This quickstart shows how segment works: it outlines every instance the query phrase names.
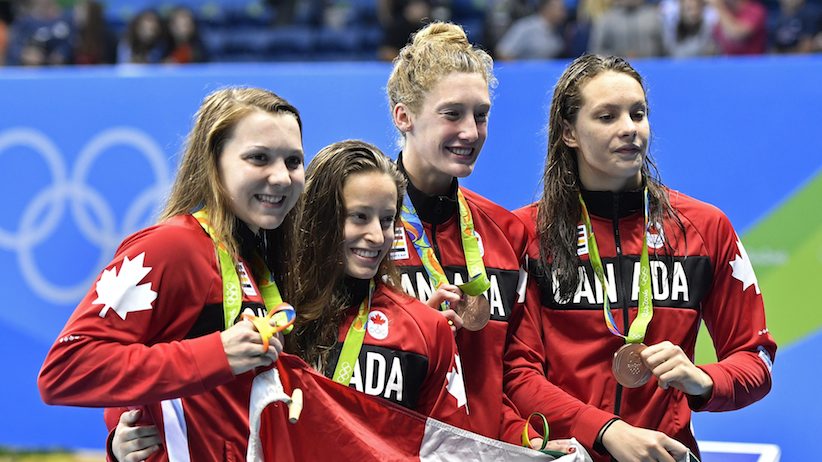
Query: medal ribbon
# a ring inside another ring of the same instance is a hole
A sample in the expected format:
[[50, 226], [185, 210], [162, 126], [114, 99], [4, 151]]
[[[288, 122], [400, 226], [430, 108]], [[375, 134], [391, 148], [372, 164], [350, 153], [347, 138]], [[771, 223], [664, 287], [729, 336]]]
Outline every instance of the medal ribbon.
[[[473, 296], [477, 296], [485, 292], [491, 285], [480, 253], [478, 239], [475, 235], [472, 215], [462, 191], [458, 189], [457, 194], [460, 222], [460, 234], [468, 271], [469, 281], [458, 286], [464, 293]], [[434, 288], [434, 290], [449, 282], [442, 267], [438, 260], [428, 239], [421, 221], [408, 195], [406, 195], [402, 207], [401, 217], [403, 226], [411, 238], [415, 248]], [[444, 310], [448, 307], [447, 303], [443, 303], [440, 309]]]
[[369, 282], [369, 290], [368, 295], [360, 304], [357, 315], [350, 326], [344, 341], [338, 361], [333, 375], [332, 380], [343, 385], [348, 386], [352, 377], [355, 363], [358, 359], [363, 343], [371, 307], [372, 296], [375, 288], [375, 283], [373, 279]]
[[[239, 316], [242, 303], [242, 291], [237, 270], [238, 262], [233, 261], [224, 244], [216, 239], [215, 233], [209, 222], [207, 209], [202, 209], [192, 214], [213, 241], [217, 250], [223, 286], [223, 303], [225, 327], [227, 328], [233, 325], [235, 319]], [[257, 283], [267, 311], [279, 306], [283, 301], [276, 283], [266, 265], [260, 256], [256, 255], [253, 274], [262, 276]], [[285, 324], [292, 321], [285, 311], [277, 312], [273, 317], [278, 324]], [[283, 332], [288, 333], [293, 329], [291, 325]], [[293, 319], [293, 310], [291, 315]]]
[[579, 196], [582, 213], [582, 217], [588, 236], [589, 258], [595, 274], [602, 288], [604, 301], [603, 308], [606, 326], [612, 334], [625, 338], [626, 343], [642, 343], [646, 333], [647, 327], [653, 316], [653, 308], [651, 290], [650, 270], [647, 240], [647, 234], [649, 230], [649, 207], [648, 192], [647, 187], [643, 190], [644, 214], [644, 226], [642, 242], [642, 249], [640, 259], [638, 302], [638, 311], [637, 316], [631, 324], [627, 336], [623, 335], [618, 328], [611, 312], [606, 280], [603, 267], [588, 211], [581, 194]]

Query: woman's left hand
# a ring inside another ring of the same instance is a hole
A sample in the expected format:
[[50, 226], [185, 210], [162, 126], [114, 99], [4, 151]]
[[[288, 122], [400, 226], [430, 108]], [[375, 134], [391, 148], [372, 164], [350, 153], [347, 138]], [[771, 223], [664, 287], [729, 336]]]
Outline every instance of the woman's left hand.
[[571, 444], [571, 440], [551, 440], [547, 441], [544, 448], [541, 448], [543, 440], [542, 438], [534, 438], [529, 440], [531, 449], [539, 450], [541, 449], [561, 452], [565, 454], [569, 454], [575, 452], [576, 448]]
[[668, 341], [665, 341], [648, 347], [641, 352], [642, 359], [657, 379], [660, 387], [666, 390], [669, 386], [679, 390], [689, 395], [703, 397], [709, 396], [713, 388], [713, 382], [710, 376], [699, 368], [689, 359], [680, 346], [675, 345]]

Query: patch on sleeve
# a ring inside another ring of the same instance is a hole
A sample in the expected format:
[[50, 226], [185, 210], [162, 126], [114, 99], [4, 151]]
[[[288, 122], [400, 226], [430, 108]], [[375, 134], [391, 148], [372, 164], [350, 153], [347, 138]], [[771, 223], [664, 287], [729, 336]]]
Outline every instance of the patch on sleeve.
[[762, 345], [757, 348], [758, 354], [760, 358], [766, 366], [770, 374], [772, 371], [773, 362], [770, 355], [767, 351]]

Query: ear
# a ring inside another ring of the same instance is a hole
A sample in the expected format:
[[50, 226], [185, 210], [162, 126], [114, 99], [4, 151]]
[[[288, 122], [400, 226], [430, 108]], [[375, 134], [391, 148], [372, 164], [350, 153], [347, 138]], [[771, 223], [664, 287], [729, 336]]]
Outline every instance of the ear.
[[577, 136], [575, 129], [567, 120], [562, 120], [562, 137], [563, 141], [568, 147], [573, 148], [578, 148]]
[[393, 107], [392, 116], [394, 124], [401, 132], [406, 133], [413, 129], [413, 115], [408, 107], [403, 103], [399, 103]]

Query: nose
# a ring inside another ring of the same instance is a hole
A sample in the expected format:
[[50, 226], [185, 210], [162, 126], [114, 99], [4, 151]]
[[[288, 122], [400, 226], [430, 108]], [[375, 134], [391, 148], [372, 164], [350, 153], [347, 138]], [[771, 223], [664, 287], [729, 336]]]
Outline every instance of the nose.
[[461, 140], [466, 141], [472, 143], [478, 139], [479, 133], [479, 129], [475, 120], [472, 116], [466, 116], [461, 124], [460, 129], [460, 134], [459, 136]]
[[291, 184], [291, 177], [290, 172], [283, 159], [277, 159], [277, 160], [268, 165], [266, 174], [268, 183], [275, 186], [286, 187]]
[[366, 240], [370, 243], [378, 246], [382, 246], [385, 242], [385, 235], [382, 228], [379, 217], [373, 217], [368, 223], [366, 227], [366, 232], [365, 236]]
[[625, 137], [633, 139], [637, 133], [637, 122], [632, 118], [630, 114], [626, 114], [621, 117], [620, 122], [619, 133], [620, 137]]

